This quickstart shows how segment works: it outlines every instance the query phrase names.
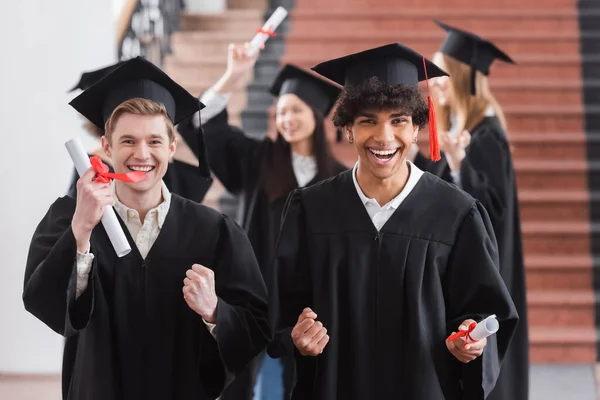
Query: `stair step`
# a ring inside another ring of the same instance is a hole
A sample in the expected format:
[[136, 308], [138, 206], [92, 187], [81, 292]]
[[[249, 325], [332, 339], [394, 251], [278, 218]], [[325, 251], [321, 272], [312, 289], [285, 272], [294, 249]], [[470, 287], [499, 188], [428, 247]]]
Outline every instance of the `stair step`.
[[[586, 159], [586, 149], [588, 144], [585, 134], [581, 133], [531, 133], [527, 134], [515, 133], [509, 132], [509, 139], [512, 150], [513, 159], [543, 159], [554, 160], [558, 159], [565, 160], [582, 160]], [[600, 146], [600, 141], [592, 143], [596, 146]]]
[[539, 190], [554, 188], [560, 188], [566, 190], [585, 190], [588, 186], [588, 169], [594, 171], [600, 171], [596, 168], [589, 166], [585, 160], [555, 161], [531, 160], [515, 160], [514, 165], [516, 173], [518, 187]]
[[269, 5], [269, 0], [227, 0], [227, 9], [239, 9], [243, 10], [252, 9], [267, 9]]
[[[520, 53], [515, 54], [511, 53], [511, 57], [516, 61], [517, 65], [498, 63], [494, 64], [493, 69], [493, 77], [492, 82], [497, 79], [514, 79], [518, 78], [525, 79], [581, 79], [581, 64], [585, 63], [590, 66], [600, 68], [600, 57], [592, 55], [581, 57], [579, 53], [567, 54], [546, 54], [534, 52], [536, 53]], [[304, 54], [296, 52], [292, 53], [288, 51], [285, 56], [281, 59], [281, 64], [290, 63], [306, 68], [312, 67], [323, 61], [323, 57], [311, 54]], [[279, 65], [279, 60], [268, 60], [266, 59], [262, 62], [273, 62]]]
[[559, 222], [568, 221], [585, 223], [589, 221], [590, 214], [588, 208], [591, 201], [587, 191], [583, 190], [565, 191], [535, 190], [527, 188], [522, 188], [518, 193], [520, 208], [521, 220], [526, 222], [547, 221], [555, 221]]
[[552, 255], [529, 255], [525, 257], [526, 277], [527, 288], [528, 292], [548, 290], [556, 291], [565, 290], [574, 290], [592, 291], [592, 277], [593, 271], [592, 261], [590, 257], [579, 255], [568, 256]]
[[[322, 10], [325, 12], [330, 8], [338, 9], [345, 8], [359, 10], [394, 10], [400, 8], [397, 0], [334, 0], [325, 3], [321, 0], [304, 0], [296, 2], [295, 8]], [[528, 9], [534, 8], [545, 9], [556, 9], [575, 8], [574, 0], [531, 0], [524, 4], [522, 0], [496, 0], [487, 4], [493, 4], [494, 8], [508, 8], [518, 9], [522, 7], [526, 4]], [[474, 6], [473, 0], [429, 0], [426, 7], [445, 10], [470, 8]], [[419, 7], [424, 4], [419, 0], [403, 0], [401, 4], [401, 8], [414, 9]], [[476, 3], [478, 7], [480, 3]]]
[[597, 335], [595, 327], [583, 327], [581, 326], [573, 327], [536, 326], [529, 329], [530, 345], [530, 359], [532, 363], [596, 363], [596, 347]]
[[180, 23], [182, 31], [217, 31], [221, 32], [228, 31], [233, 31], [250, 32], [256, 30], [262, 26], [264, 19], [264, 9], [229, 9], [222, 13], [215, 14], [193, 13], [185, 13], [181, 15]]
[[590, 250], [590, 241], [591, 237], [595, 232], [591, 230], [589, 224], [584, 222], [579, 223], [561, 222], [522, 222], [523, 244], [525, 254], [548, 254], [575, 255], [588, 254]]
[[[391, 32], [377, 31], [356, 31], [350, 34], [341, 35], [334, 31], [327, 30], [315, 32], [289, 33], [286, 38], [286, 52], [291, 54], [298, 53], [309, 53], [329, 59], [389, 43], [400, 42], [416, 50], [425, 55], [430, 55], [437, 51], [445, 35], [440, 29], [422, 32], [406, 31]], [[483, 37], [493, 42], [509, 54], [521, 52], [538, 52], [578, 54], [580, 40], [584, 38], [597, 40], [600, 36], [599, 32], [578, 32], [566, 33], [554, 31], [543, 32], [521, 31], [490, 31], [478, 33]]]
[[[366, 9], [346, 8], [322, 10], [301, 8], [293, 11], [291, 16], [294, 31], [303, 32], [321, 29], [325, 25], [327, 29], [342, 33], [349, 33], [379, 29], [386, 31], [414, 30], [421, 31], [430, 30], [438, 28], [431, 19], [439, 19], [453, 26], [476, 32], [488, 30], [513, 30], [525, 27], [534, 31], [555, 29], [564, 32], [579, 32], [577, 9], [573, 7], [558, 9], [518, 9], [494, 8], [480, 9], [476, 8], [454, 9], [445, 7], [425, 9], [421, 8], [411, 9], [402, 7], [402, 9]], [[584, 14], [584, 18], [596, 18], [600, 12], [590, 11], [590, 15]]]
[[530, 291], [527, 293], [528, 313], [528, 321], [531, 326], [593, 326], [595, 322], [595, 298], [591, 290], [585, 291], [558, 291], [543, 290], [539, 291]]
[[[242, 43], [250, 41], [254, 35], [254, 31], [245, 33], [233, 32], [175, 32], [171, 37], [171, 42], [174, 55], [190, 61], [188, 62], [200, 62], [205, 58], [218, 58], [226, 60], [227, 54], [227, 48], [229, 43]], [[274, 54], [282, 54], [284, 49], [284, 43], [281, 36], [269, 38], [266, 44], [267, 48], [272, 47]]]

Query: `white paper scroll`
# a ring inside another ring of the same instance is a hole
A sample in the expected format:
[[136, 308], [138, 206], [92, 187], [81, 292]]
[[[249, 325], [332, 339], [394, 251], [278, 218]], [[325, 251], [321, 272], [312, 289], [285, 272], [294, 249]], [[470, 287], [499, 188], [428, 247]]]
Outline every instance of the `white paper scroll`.
[[499, 323], [496, 318], [496, 315], [492, 315], [479, 322], [470, 334], [470, 338], [474, 341], [478, 341], [483, 339], [495, 333], [499, 330]]
[[[261, 30], [265, 32], [274, 32], [285, 18], [288, 14], [287, 10], [280, 6], [273, 13], [263, 26]], [[254, 37], [250, 43], [248, 50], [248, 56], [251, 57], [262, 47], [269, 37], [269, 33], [258, 32]]]
[[[101, 221], [113, 247], [117, 253], [118, 257], [122, 257], [130, 253], [131, 248], [120, 224], [111, 205], [105, 207], [104, 213]], [[79, 139], [76, 138], [64, 143], [72, 159], [76, 169], [79, 175], [82, 176], [91, 166], [90, 160]]]

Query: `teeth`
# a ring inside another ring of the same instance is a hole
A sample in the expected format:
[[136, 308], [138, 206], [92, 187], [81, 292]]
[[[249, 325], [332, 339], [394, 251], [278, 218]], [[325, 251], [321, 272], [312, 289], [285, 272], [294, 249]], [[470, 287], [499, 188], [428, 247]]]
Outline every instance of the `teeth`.
[[154, 169], [154, 167], [152, 166], [129, 166], [130, 169], [136, 171], [148, 172]]
[[372, 153], [376, 155], [387, 156], [394, 154], [397, 150], [398, 149], [390, 150], [379, 150], [369, 149]]

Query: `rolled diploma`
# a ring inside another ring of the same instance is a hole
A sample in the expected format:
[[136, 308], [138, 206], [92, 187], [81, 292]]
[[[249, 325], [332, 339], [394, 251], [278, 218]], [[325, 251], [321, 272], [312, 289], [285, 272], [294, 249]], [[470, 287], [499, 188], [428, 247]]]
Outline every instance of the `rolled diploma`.
[[[119, 257], [122, 257], [130, 253], [131, 248], [120, 224], [113, 210], [112, 206], [106, 205], [101, 221], [113, 247]], [[89, 158], [83, 147], [79, 138], [73, 138], [64, 144], [72, 159], [76, 169], [79, 175], [82, 176], [91, 166]]]
[[[283, 7], [279, 6], [265, 23], [262, 28], [263, 31], [275, 31], [288, 14], [287, 10]], [[269, 37], [269, 35], [264, 33], [257, 33], [252, 40], [248, 49], [248, 56], [250, 57], [254, 55], [267, 40]]]
[[483, 320], [479, 322], [470, 334], [471, 339], [475, 341], [481, 340], [495, 333], [499, 330], [499, 323], [496, 318], [496, 315], [491, 315]]

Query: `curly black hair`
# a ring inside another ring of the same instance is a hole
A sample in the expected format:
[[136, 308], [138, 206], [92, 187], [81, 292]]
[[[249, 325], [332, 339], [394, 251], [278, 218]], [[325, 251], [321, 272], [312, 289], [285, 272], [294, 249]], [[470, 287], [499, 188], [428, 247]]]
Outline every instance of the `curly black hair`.
[[428, 104], [423, 98], [417, 87], [402, 84], [398, 85], [393, 85], [382, 82], [376, 77], [372, 77], [360, 85], [345, 88], [340, 96], [336, 110], [333, 117], [333, 122], [336, 127], [340, 128], [352, 124], [361, 113], [366, 111], [377, 112], [384, 110], [397, 110], [403, 114], [411, 116], [414, 124], [422, 128], [428, 123]]

